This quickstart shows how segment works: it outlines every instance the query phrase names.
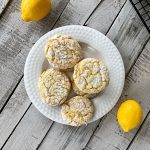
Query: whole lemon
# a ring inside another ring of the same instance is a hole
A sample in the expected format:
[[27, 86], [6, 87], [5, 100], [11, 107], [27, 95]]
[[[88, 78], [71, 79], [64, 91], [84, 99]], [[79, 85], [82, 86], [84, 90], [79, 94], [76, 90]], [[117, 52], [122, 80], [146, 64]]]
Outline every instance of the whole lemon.
[[138, 103], [134, 100], [125, 100], [127, 101], [123, 102], [118, 110], [117, 114], [117, 118], [120, 125], [124, 131], [124, 132], [128, 132], [132, 129], [138, 126], [140, 123], [142, 119], [142, 109], [139, 103]]
[[22, 19], [25, 21], [37, 21], [45, 17], [50, 12], [51, 8], [51, 0], [22, 0], [21, 7]]

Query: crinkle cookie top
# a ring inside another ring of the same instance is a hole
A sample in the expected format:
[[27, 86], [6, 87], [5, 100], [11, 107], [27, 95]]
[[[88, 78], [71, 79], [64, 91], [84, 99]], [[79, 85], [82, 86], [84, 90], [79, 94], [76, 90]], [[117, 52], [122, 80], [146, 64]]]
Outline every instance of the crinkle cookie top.
[[68, 77], [64, 74], [57, 70], [51, 69], [46, 70], [48, 71], [43, 72], [41, 76], [40, 75], [39, 84], [40, 94], [42, 98], [43, 101], [48, 104], [54, 106], [62, 104], [66, 99], [70, 91], [71, 86]]
[[62, 70], [66, 70], [72, 68], [76, 64], [82, 59], [82, 55], [81, 48], [78, 42], [70, 36], [66, 35], [55, 35], [54, 37], [50, 39], [45, 47], [45, 53], [47, 60], [48, 58], [49, 63], [53, 65], [55, 67]]
[[94, 107], [91, 101], [88, 99], [84, 97], [80, 96], [76, 96], [67, 101], [62, 105], [61, 113], [64, 121], [69, 125], [76, 126], [80, 126], [88, 123], [88, 122], [93, 115], [94, 111]]
[[91, 94], [98, 93], [104, 89], [108, 83], [109, 81], [109, 75], [107, 67], [102, 63], [102, 61], [92, 58], [88, 58], [79, 62], [75, 67], [73, 75], [73, 81], [75, 85], [82, 93], [86, 93]]

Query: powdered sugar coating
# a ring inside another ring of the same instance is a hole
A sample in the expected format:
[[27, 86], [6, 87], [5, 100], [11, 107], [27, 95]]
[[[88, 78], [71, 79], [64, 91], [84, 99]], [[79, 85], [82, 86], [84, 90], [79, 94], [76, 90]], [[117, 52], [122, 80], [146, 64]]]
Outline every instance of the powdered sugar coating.
[[103, 62], [94, 58], [87, 58], [81, 61], [75, 66], [73, 76], [72, 78], [74, 90], [77, 94], [82, 95], [86, 95], [84, 96], [91, 97], [93, 95], [97, 94], [104, 89], [107, 85], [109, 81], [109, 75], [107, 67], [103, 64]]
[[72, 86], [74, 91], [77, 95], [79, 95], [89, 98], [93, 98], [97, 96], [99, 94], [97, 93], [92, 94], [86, 93], [84, 93], [78, 89], [78, 87], [74, 84], [76, 83], [72, 82]]
[[63, 70], [69, 69], [73, 67], [74, 67], [75, 63], [76, 64], [82, 59], [82, 55], [81, 48], [78, 42], [70, 36], [66, 35], [55, 35], [53, 38], [49, 39], [47, 45], [45, 47], [45, 55], [49, 62], [51, 64], [56, 68]]
[[67, 98], [68, 94], [69, 94], [70, 90], [71, 87], [70, 82], [67, 76], [61, 72], [57, 70], [51, 69], [46, 70], [48, 71], [43, 72], [41, 76], [40, 75], [39, 84], [40, 94], [42, 98], [43, 101], [48, 104], [54, 106], [62, 104]]
[[94, 107], [91, 101], [88, 99], [84, 97], [80, 96], [76, 96], [67, 101], [62, 105], [61, 112], [63, 119], [68, 125], [76, 126], [80, 126], [88, 123], [88, 122], [92, 117], [94, 113]]

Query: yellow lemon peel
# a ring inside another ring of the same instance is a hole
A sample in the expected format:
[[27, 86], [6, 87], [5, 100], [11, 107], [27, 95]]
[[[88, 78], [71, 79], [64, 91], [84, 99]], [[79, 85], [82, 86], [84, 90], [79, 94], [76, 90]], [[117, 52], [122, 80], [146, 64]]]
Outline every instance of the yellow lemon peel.
[[22, 0], [21, 7], [22, 19], [27, 22], [30, 21], [38, 21], [45, 17], [46, 16], [47, 16], [51, 9], [51, 0]]
[[142, 119], [142, 109], [139, 103], [134, 100], [126, 100], [126, 101], [122, 103], [118, 110], [117, 115], [118, 122], [121, 127], [122, 128], [124, 132], [128, 132], [132, 129], [138, 126], [140, 123]]

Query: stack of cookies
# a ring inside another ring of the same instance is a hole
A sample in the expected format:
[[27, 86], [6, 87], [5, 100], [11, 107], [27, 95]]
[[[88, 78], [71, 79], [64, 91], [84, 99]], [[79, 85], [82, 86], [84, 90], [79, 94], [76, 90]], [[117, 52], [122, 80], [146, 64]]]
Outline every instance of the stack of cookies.
[[[55, 35], [53, 38], [49, 39], [45, 47], [45, 55], [48, 61], [53, 67], [43, 72], [40, 77], [39, 82], [40, 96], [41, 94], [42, 101], [52, 106], [61, 105], [61, 112], [63, 120], [69, 125], [76, 126], [80, 126], [88, 123], [94, 114], [94, 107], [91, 100], [88, 99], [94, 97], [97, 95], [108, 85], [109, 81], [109, 74], [107, 68], [102, 61], [94, 58], [89, 58], [83, 59], [83, 55], [81, 47], [77, 41], [70, 36], [66, 35]], [[72, 87], [77, 96], [73, 97], [68, 100], [68, 96], [71, 91], [71, 87]], [[70, 80], [66, 74], [64, 74], [68, 71], [73, 71], [73, 74]]]

